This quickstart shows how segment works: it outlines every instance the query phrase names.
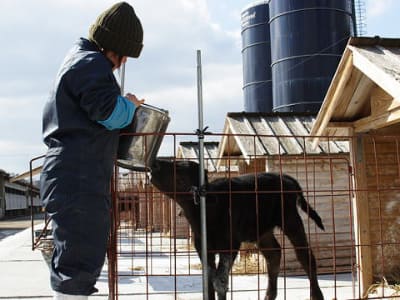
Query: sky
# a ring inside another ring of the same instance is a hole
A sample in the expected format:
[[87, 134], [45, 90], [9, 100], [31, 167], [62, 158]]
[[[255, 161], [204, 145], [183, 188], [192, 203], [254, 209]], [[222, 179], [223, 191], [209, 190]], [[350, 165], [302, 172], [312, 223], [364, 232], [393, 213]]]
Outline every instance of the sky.
[[[240, 28], [240, 11], [253, 0], [136, 0], [131, 2], [144, 27], [144, 49], [139, 59], [129, 59], [126, 66], [125, 91], [134, 93], [149, 104], [168, 110], [171, 120], [167, 132], [194, 133], [198, 127], [197, 108], [196, 49], [202, 52], [204, 112], [204, 123], [212, 133], [222, 133], [226, 113], [243, 111], [241, 41]], [[46, 148], [42, 141], [42, 111], [58, 69], [66, 53], [79, 37], [86, 37], [90, 26], [99, 14], [117, 1], [108, 0], [0, 0], [0, 35], [1, 39], [0, 56], [0, 168], [11, 174], [19, 174], [29, 170], [30, 159], [45, 154]], [[399, 37], [400, 19], [398, 15], [400, 8], [400, 0], [366, 0], [367, 36]]]

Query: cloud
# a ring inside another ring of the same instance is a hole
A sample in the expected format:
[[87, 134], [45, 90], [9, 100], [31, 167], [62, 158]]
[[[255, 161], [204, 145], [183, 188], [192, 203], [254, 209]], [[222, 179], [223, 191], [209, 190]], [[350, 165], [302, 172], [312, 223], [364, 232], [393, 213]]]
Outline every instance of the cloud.
[[391, 9], [394, 4], [394, 0], [367, 0], [367, 16], [373, 18], [378, 17], [383, 15], [387, 12], [391, 10]]
[[[143, 53], [139, 59], [130, 59], [127, 65], [125, 90], [133, 92], [146, 99], [148, 103], [169, 110], [172, 120], [168, 131], [181, 132], [195, 132], [197, 126], [196, 49], [202, 49], [205, 124], [214, 132], [222, 129], [226, 112], [236, 110], [242, 110], [240, 32], [231, 26], [224, 26], [225, 21], [220, 14], [213, 19], [210, 9], [210, 3], [205, 0], [171, 0], [164, 2], [144, 0], [136, 0], [133, 4], [144, 28], [144, 46]], [[0, 167], [10, 172], [24, 172], [30, 158], [45, 151], [41, 138], [41, 118], [42, 110], [60, 64], [69, 48], [81, 36], [86, 36], [89, 28], [99, 14], [116, 1], [110, 0], [37, 0], [33, 1], [17, 0], [0, 0], [0, 10], [5, 12], [0, 20], [0, 33], [3, 41], [0, 62], [4, 71], [0, 73], [1, 95], [0, 126], [10, 130], [2, 130], [0, 137]], [[233, 18], [231, 11], [231, 4], [223, 4], [220, 11], [226, 13], [225, 18]]]
[[[17, 140], [7, 139], [2, 138], [0, 141], [0, 169], [4, 170], [9, 173], [14, 174], [19, 174], [25, 172], [29, 170], [30, 162], [33, 159], [40, 156], [45, 152], [45, 148], [43, 145], [36, 143], [32, 144], [22, 139]], [[39, 166], [42, 160], [38, 160], [33, 162], [33, 167]]]
[[0, 102], [1, 106], [0, 113], [0, 128], [2, 128], [0, 138], [0, 168], [12, 173], [22, 173], [29, 169], [29, 161], [34, 157], [39, 156], [45, 152], [45, 147], [42, 142], [41, 131], [41, 121], [42, 101], [41, 96], [36, 96], [32, 94], [26, 94], [24, 95], [15, 95], [11, 98], [5, 97], [0, 97]]

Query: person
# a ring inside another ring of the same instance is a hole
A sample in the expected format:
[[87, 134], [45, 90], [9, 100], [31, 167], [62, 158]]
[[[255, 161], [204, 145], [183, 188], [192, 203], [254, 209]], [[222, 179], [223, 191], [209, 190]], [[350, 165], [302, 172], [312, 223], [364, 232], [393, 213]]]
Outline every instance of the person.
[[127, 57], [139, 58], [143, 45], [143, 29], [140, 21], [131, 5], [125, 2], [119, 2], [104, 11], [90, 28], [88, 39], [80, 38], [67, 55], [56, 77], [54, 87], [44, 108], [43, 117], [43, 139], [48, 148], [44, 161], [41, 176], [41, 198], [47, 213], [51, 216], [54, 242], [54, 250], [51, 263], [50, 284], [55, 293], [54, 299], [85, 299], [97, 290], [95, 286], [105, 260], [111, 221], [110, 212], [111, 203], [110, 182], [117, 153], [120, 129], [131, 123], [136, 108], [144, 102], [131, 93], [122, 97], [120, 88], [113, 72], [126, 62]]

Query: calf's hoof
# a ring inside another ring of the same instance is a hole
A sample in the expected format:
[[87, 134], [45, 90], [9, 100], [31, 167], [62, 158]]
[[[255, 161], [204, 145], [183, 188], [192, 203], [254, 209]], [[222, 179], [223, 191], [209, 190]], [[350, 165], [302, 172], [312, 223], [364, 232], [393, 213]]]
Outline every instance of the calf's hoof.
[[275, 300], [277, 295], [276, 293], [274, 294], [267, 294], [264, 299], [265, 300]]
[[221, 293], [216, 294], [218, 295], [218, 300], [226, 300], [227, 296], [226, 298], [226, 293], [220, 294]]
[[317, 289], [313, 292], [312, 291], [311, 300], [324, 300], [323, 294], [322, 293], [320, 289], [319, 288]]
[[213, 280], [213, 286], [218, 296], [218, 300], [224, 300], [226, 299], [226, 295], [228, 291], [228, 278], [224, 278], [223, 276], [215, 276]]

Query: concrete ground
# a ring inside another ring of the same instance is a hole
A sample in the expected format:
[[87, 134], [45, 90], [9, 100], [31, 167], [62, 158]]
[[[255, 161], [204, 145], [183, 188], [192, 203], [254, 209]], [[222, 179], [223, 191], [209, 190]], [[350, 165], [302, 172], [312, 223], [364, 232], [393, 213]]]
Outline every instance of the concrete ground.
[[[20, 216], [11, 216], [13, 217], [8, 216], [5, 218], [0, 220], [0, 241], [8, 236], [12, 235], [24, 229], [29, 228], [30, 228], [32, 223], [30, 215], [24, 215]], [[36, 213], [34, 219], [34, 224], [38, 224], [43, 223], [44, 218], [43, 214]]]
[[[0, 222], [0, 299], [52, 299], [53, 293], [49, 284], [49, 269], [44, 256], [42, 255], [42, 251], [38, 250], [32, 251], [32, 237], [31, 220], [30, 216], [21, 216], [2, 220]], [[98, 295], [90, 298], [97, 299], [108, 299], [108, 283], [106, 270], [102, 274], [98, 285], [99, 291]], [[43, 228], [43, 215], [37, 214], [34, 221], [34, 230]]]
[[47, 299], [51, 299], [52, 293], [48, 283], [49, 277], [49, 273], [47, 265], [40, 251], [31, 251], [31, 230], [29, 228], [22, 231], [4, 238], [0, 242], [0, 299]]
[[[3, 224], [0, 228], [0, 232], [7, 236], [0, 240], [0, 299], [52, 299], [53, 293], [49, 284], [49, 268], [40, 250], [32, 251], [31, 238], [31, 228], [11, 226], [7, 227]], [[202, 299], [201, 292], [201, 278], [200, 274], [188, 276], [169, 276], [170, 268], [169, 263], [165, 263], [165, 253], [157, 258], [157, 254], [153, 254], [152, 261], [154, 274], [159, 274], [163, 276], [146, 276], [146, 268], [139, 272], [134, 276], [120, 277], [118, 286], [119, 292], [119, 299], [123, 300], [132, 299], [159, 299], [168, 300], [172, 299], [187, 300]], [[230, 284], [232, 291], [228, 294], [228, 299], [246, 300], [255, 299], [263, 299], [267, 277], [263, 276], [234, 276]], [[337, 299], [356, 299], [351, 274], [338, 274], [335, 279], [332, 274], [319, 276], [320, 285], [326, 300]], [[279, 278], [278, 300], [302, 300], [309, 299], [308, 281], [305, 277], [295, 277]], [[108, 300], [108, 290], [107, 263], [96, 286], [100, 291], [89, 299]], [[135, 263], [146, 265], [145, 256], [135, 258], [121, 257], [118, 261], [119, 273], [132, 272], [131, 260], [135, 259]], [[187, 261], [180, 262], [180, 257], [176, 262], [178, 274], [186, 274], [178, 268], [187, 267]], [[145, 245], [144, 239], [137, 244]], [[257, 292], [257, 284], [261, 291]], [[175, 295], [175, 288], [179, 293]], [[11, 230], [6, 234], [6, 230]]]
[[[53, 294], [49, 284], [49, 270], [41, 251], [31, 251], [31, 228], [27, 229], [0, 240], [0, 299], [51, 299]], [[130, 299], [201, 299], [201, 276], [184, 276], [178, 284], [178, 289], [184, 291], [176, 297], [172, 288], [174, 277], [155, 277], [135, 276], [121, 279], [119, 286], [121, 300]], [[279, 299], [307, 299], [308, 289], [303, 287], [308, 285], [305, 278], [298, 277], [291, 279], [286, 279], [286, 284], [280, 282]], [[232, 284], [240, 289], [244, 289], [242, 294], [234, 293], [227, 298], [236, 299], [263, 299], [263, 295], [253, 291], [245, 292], [246, 286], [253, 284], [251, 276], [235, 276]], [[99, 292], [94, 296], [89, 299], [108, 299], [108, 286], [106, 265], [97, 285]], [[346, 290], [339, 299], [346, 299], [351, 292], [351, 284], [349, 276], [345, 276], [337, 281]], [[330, 294], [327, 299], [332, 299], [332, 291], [328, 277], [320, 277], [321, 288]], [[292, 287], [286, 290], [286, 296], [283, 290], [284, 285]], [[121, 261], [119, 268], [124, 270], [124, 265]], [[161, 262], [158, 267], [162, 268]], [[147, 291], [149, 295], [145, 296]]]

